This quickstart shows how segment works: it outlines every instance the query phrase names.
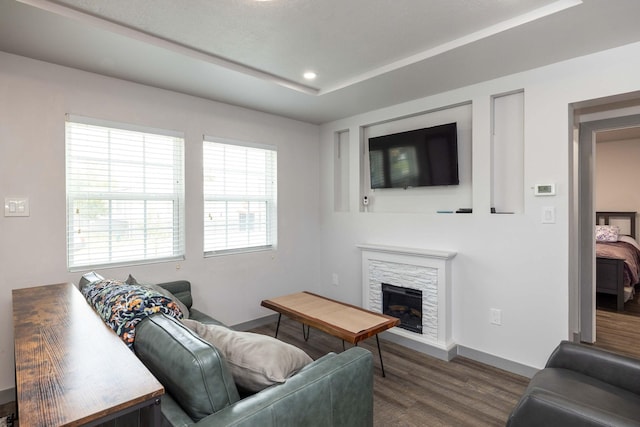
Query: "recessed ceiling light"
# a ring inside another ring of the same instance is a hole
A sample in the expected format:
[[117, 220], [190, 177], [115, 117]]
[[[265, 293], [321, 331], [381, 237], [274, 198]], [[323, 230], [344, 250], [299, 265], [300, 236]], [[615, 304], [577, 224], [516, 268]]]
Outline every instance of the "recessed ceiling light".
[[303, 77], [308, 80], [312, 80], [316, 78], [317, 76], [318, 75], [314, 72], [312, 71], [308, 71], [303, 74]]

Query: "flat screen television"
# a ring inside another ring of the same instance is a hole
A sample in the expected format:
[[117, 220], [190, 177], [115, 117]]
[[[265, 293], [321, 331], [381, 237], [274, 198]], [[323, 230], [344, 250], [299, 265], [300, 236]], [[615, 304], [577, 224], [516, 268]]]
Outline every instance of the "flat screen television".
[[451, 123], [436, 126], [376, 137], [369, 138], [369, 152], [371, 189], [386, 188], [405, 188], [428, 186], [446, 186], [459, 184], [457, 144], [457, 123]]

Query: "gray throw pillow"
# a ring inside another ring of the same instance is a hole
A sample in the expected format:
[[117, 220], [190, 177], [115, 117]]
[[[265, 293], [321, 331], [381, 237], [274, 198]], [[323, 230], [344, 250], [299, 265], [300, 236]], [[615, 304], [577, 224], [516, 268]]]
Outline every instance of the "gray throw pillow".
[[235, 331], [223, 326], [202, 323], [192, 320], [182, 319], [182, 323], [203, 339], [217, 348], [223, 355], [229, 367], [237, 386], [249, 392], [257, 392], [271, 385], [284, 382], [290, 377], [312, 361], [312, 360], [303, 350], [269, 336], [255, 333]]

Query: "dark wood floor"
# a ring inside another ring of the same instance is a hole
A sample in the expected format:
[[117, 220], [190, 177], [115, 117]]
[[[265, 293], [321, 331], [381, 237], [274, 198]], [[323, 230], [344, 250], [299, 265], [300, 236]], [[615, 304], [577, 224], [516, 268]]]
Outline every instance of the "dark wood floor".
[[598, 308], [596, 316], [596, 341], [595, 346], [599, 347], [634, 357], [640, 358], [640, 292], [637, 292], [636, 297], [625, 303], [624, 312], [616, 312], [614, 308], [615, 304], [610, 303], [605, 296], [597, 295]]
[[[527, 378], [504, 371], [461, 357], [445, 362], [395, 344], [381, 340], [386, 378], [381, 377], [380, 365], [374, 337], [360, 344], [374, 353], [374, 426], [504, 426], [510, 412], [528, 384]], [[342, 352], [341, 340], [312, 329], [309, 341], [304, 342], [300, 323], [283, 318], [278, 338], [305, 350], [314, 360], [330, 351]], [[252, 330], [252, 331], [274, 336], [276, 323]]]
[[[0, 419], [3, 419], [11, 415], [14, 417], [16, 416], [16, 408], [15, 401], [14, 401], [0, 405]], [[13, 425], [14, 427], [18, 427], [18, 422], [14, 421]]]

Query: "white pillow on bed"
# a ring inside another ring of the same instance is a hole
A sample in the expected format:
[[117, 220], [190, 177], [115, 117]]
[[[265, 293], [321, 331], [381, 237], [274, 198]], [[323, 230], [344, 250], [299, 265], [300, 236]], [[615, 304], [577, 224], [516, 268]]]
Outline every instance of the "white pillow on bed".
[[619, 226], [603, 225], [595, 225], [595, 235], [596, 241], [603, 242], [614, 242], [618, 241], [619, 233]]
[[624, 235], [619, 235], [618, 237], [618, 241], [626, 242], [627, 243], [631, 244], [637, 248], [640, 252], [640, 245], [635, 239], [630, 236]]

